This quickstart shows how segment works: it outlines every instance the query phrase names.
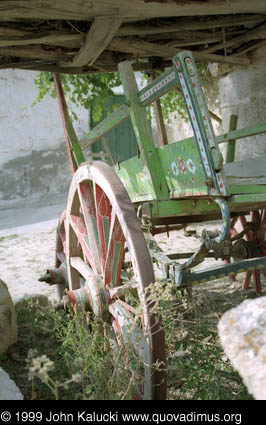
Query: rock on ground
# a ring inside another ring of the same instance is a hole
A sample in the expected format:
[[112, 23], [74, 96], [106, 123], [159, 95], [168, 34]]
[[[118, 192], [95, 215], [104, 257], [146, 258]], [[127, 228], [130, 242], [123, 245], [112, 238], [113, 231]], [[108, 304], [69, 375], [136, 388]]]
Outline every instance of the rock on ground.
[[0, 279], [0, 353], [4, 353], [7, 349], [17, 341], [17, 323], [15, 310], [13, 302], [9, 293], [8, 288], [4, 281]]
[[0, 383], [1, 381], [0, 390], [0, 400], [23, 400], [24, 398], [22, 394], [16, 385], [14, 381], [10, 379], [9, 375], [0, 367]]
[[248, 389], [255, 399], [262, 400], [266, 400], [266, 296], [251, 300], [246, 300], [237, 307], [230, 310], [223, 315], [218, 325], [218, 329], [221, 342], [225, 352], [231, 361], [234, 367], [239, 373]]

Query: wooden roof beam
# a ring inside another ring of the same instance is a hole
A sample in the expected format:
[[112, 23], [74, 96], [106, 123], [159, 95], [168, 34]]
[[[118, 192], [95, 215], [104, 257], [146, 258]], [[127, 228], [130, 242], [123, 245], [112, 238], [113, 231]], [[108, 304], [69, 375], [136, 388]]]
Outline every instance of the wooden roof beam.
[[114, 16], [109, 17], [105, 16], [103, 17], [96, 17], [92, 23], [83, 45], [73, 59], [70, 62], [60, 65], [68, 67], [68, 66], [73, 67], [92, 66], [97, 59], [107, 47], [117, 32], [123, 21], [122, 19]]
[[[171, 58], [184, 49], [177, 48], [159, 44], [135, 40], [125, 40], [118, 38], [114, 38], [108, 47], [108, 50], [112, 50], [114, 51], [132, 53], [140, 57], [150, 57], [155, 56], [162, 57], [170, 59]], [[195, 51], [191, 51], [195, 59], [201, 62], [225, 63], [229, 64], [242, 66], [249, 65], [250, 61], [247, 59], [227, 56], [226, 58], [225, 56]]]
[[4, 47], [0, 47], [0, 56], [4, 57], [15, 58], [29, 59], [42, 60], [46, 61], [55, 62], [66, 61], [72, 53], [67, 51], [67, 53], [60, 48], [54, 48], [50, 50], [45, 49], [42, 45], [28, 45], [26, 46], [18, 46]]
[[0, 29], [0, 47], [18, 46], [38, 44], [45, 44], [59, 46], [66, 46], [69, 48], [80, 48], [81, 45], [85, 37], [81, 34], [74, 34], [70, 32], [66, 31], [43, 31], [36, 33], [27, 34], [19, 35], [1, 35], [1, 26]]

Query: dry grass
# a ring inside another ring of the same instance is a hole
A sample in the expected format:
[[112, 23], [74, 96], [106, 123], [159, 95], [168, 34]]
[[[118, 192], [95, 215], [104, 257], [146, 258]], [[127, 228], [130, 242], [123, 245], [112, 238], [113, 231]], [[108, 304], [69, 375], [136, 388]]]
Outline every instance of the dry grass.
[[[132, 387], [128, 388], [129, 381], [133, 384], [136, 375], [123, 349], [115, 356], [105, 349], [107, 342], [103, 336], [102, 326], [94, 322], [84, 327], [64, 311], [56, 311], [44, 298], [39, 300], [25, 299], [16, 306], [19, 330], [18, 341], [7, 354], [0, 357], [0, 364], [16, 382], [26, 399], [69, 399], [120, 399], [133, 397]], [[230, 288], [225, 280], [200, 287], [193, 291], [193, 298], [183, 297], [178, 291], [172, 301], [166, 299], [160, 303], [165, 331], [167, 346], [168, 399], [191, 399], [214, 400], [237, 399], [241, 400], [252, 399], [237, 372], [235, 372], [220, 345], [217, 333], [217, 322], [225, 311], [239, 304], [243, 299], [255, 296], [253, 291], [244, 292]], [[40, 366], [38, 372], [35, 361], [35, 370], [32, 359], [39, 357]], [[47, 374], [51, 380], [45, 377], [45, 366]]]

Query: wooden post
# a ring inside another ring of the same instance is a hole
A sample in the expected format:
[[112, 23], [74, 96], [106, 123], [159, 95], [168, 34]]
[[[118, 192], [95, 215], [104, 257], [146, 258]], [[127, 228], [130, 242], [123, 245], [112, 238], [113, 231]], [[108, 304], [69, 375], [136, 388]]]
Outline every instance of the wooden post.
[[[158, 133], [159, 145], [162, 146], [167, 145], [168, 143], [167, 135], [163, 117], [163, 115], [160, 100], [160, 98], [158, 98], [153, 102], [153, 106], [154, 108], [156, 121]], [[151, 75], [151, 81], [153, 81], [156, 77], [156, 73], [154, 70]]]
[[112, 155], [110, 151], [106, 140], [104, 136], [101, 137], [103, 138], [101, 138], [103, 146], [107, 155], [109, 159], [110, 164], [111, 166], [115, 165]]
[[[236, 141], [234, 140], [227, 144], [225, 154], [225, 163], [227, 163], [234, 162], [235, 156], [235, 147]], [[232, 131], [236, 130], [237, 126], [237, 119], [238, 119], [237, 115], [232, 115], [230, 116], [229, 127], [229, 132]]]
[[119, 64], [118, 67], [126, 98], [130, 105], [129, 109], [133, 126], [144, 167], [144, 174], [151, 179], [153, 187], [152, 195], [154, 199], [161, 200], [169, 198], [167, 185], [165, 177], [163, 173], [161, 164], [157, 150], [155, 147], [151, 130], [146, 114], [145, 108], [141, 104], [139, 98], [138, 88], [132, 67], [129, 61], [126, 61]]
[[85, 159], [79, 144], [78, 139], [68, 113], [67, 105], [65, 99], [63, 90], [59, 74], [54, 74], [54, 83], [57, 95], [59, 106], [60, 113], [64, 131], [67, 149], [72, 175], [75, 172], [82, 162], [85, 162]]

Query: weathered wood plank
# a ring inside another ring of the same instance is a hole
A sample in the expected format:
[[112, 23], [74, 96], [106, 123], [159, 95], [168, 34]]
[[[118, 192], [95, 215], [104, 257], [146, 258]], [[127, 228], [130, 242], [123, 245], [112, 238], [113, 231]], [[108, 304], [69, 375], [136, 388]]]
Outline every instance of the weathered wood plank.
[[[142, 40], [124, 40], [120, 38], [115, 38], [109, 43], [108, 50], [132, 53], [141, 57], [158, 56], [160, 57], [171, 58], [182, 50], [179, 48], [169, 47], [166, 45], [162, 45], [154, 43], [147, 42]], [[238, 65], [249, 65], [250, 61], [247, 59], [242, 59], [228, 56], [226, 57], [219, 55], [201, 52], [192, 51], [194, 59], [204, 62], [224, 63]]]
[[259, 134], [266, 133], [266, 123], [262, 123], [254, 126], [238, 130], [233, 131], [219, 136], [217, 136], [217, 143], [221, 143], [230, 142], [239, 139]]
[[38, 20], [47, 19], [90, 20], [95, 17], [103, 15], [108, 16], [116, 15], [118, 17], [123, 17], [130, 21], [135, 21], [139, 18], [144, 19], [160, 17], [179, 16], [196, 16], [244, 13], [266, 13], [266, 7], [265, 0], [254, 0], [249, 2], [241, 0], [220, 1], [214, 0], [203, 1], [193, 0], [188, 1], [170, 0], [159, 1], [157, 0], [146, 1], [140, 0], [49, 0], [30, 0], [26, 1], [16, 0], [4, 0], [0, 2], [0, 21], [17, 21], [23, 19], [27, 20], [32, 19]]
[[115, 35], [117, 31], [123, 22], [121, 18], [117, 18], [114, 16], [110, 17], [97, 17], [93, 22], [87, 35], [84, 43], [72, 61], [64, 65], [69, 66], [82, 66], [89, 65], [91, 66], [106, 48]]

